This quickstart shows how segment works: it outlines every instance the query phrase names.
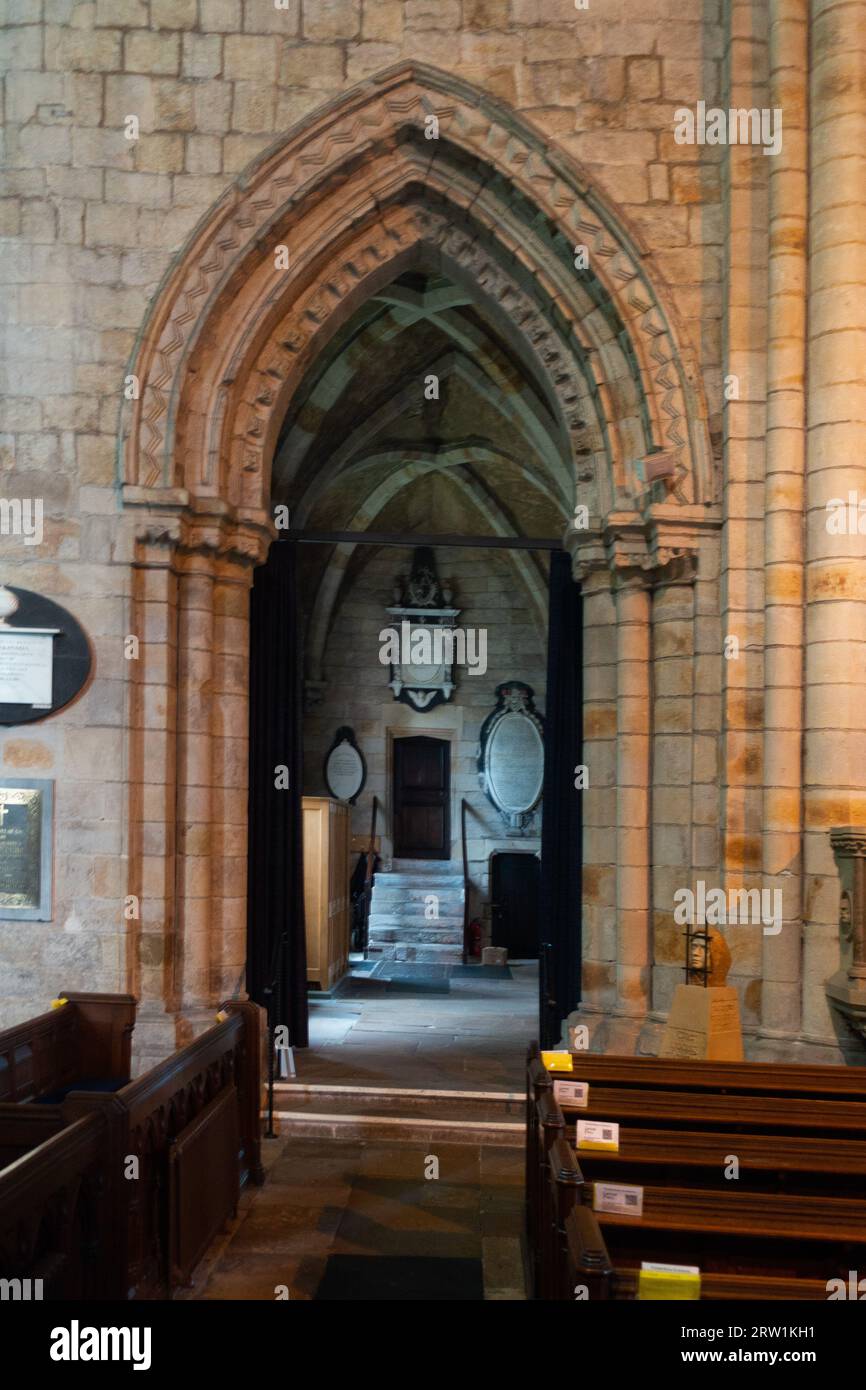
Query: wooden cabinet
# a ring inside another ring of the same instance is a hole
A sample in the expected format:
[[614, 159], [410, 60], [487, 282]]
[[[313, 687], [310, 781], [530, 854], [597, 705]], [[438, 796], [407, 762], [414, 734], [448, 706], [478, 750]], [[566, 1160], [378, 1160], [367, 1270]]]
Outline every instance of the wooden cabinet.
[[350, 844], [350, 809], [347, 804], [331, 798], [304, 796], [303, 801], [303, 834], [307, 967], [308, 986], [324, 990], [332, 989], [347, 971], [350, 940], [349, 874]]

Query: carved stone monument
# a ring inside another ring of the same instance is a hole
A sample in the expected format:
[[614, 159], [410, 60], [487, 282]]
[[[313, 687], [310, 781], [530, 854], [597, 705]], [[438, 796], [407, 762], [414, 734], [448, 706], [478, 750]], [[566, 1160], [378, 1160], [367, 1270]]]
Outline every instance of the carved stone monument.
[[542, 795], [544, 776], [544, 725], [534, 706], [534, 693], [531, 687], [519, 680], [510, 680], [496, 687], [497, 704], [482, 725], [479, 742], [478, 773], [481, 788], [509, 827], [509, 834], [526, 833]]
[[436, 705], [450, 700], [456, 687], [453, 672], [453, 629], [461, 610], [451, 606], [451, 589], [439, 583], [434, 552], [430, 547], [418, 547], [414, 552], [412, 568], [408, 581], [398, 575], [393, 592], [394, 604], [386, 610], [399, 634], [399, 658], [390, 662], [390, 685], [395, 699], [420, 712], [433, 709]]
[[832, 1006], [859, 1037], [866, 1039], [866, 827], [832, 827], [830, 837], [839, 873], [841, 888], [839, 912], [840, 968], [826, 984], [826, 993]]
[[742, 1061], [743, 1053], [739, 1001], [736, 989], [725, 985], [732, 955], [720, 931], [702, 924], [696, 928], [688, 927], [686, 934], [686, 983], [677, 986], [659, 1052], [659, 1056], [724, 1061]]

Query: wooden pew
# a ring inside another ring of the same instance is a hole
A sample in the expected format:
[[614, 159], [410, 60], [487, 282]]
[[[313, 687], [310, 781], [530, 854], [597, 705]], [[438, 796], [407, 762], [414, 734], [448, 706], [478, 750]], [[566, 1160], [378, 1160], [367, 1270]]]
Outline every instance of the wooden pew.
[[66, 1124], [60, 1107], [43, 1105], [38, 1106], [12, 1103], [0, 1103], [0, 1170], [57, 1134]]
[[[643, 1259], [698, 1266], [707, 1278], [738, 1276], [746, 1280], [737, 1296], [747, 1297], [745, 1290], [762, 1280], [805, 1280], [810, 1291], [796, 1296], [826, 1298], [827, 1279], [847, 1276], [847, 1270], [861, 1265], [866, 1237], [866, 1201], [831, 1197], [803, 1199], [783, 1194], [732, 1192], [720, 1193], [670, 1187], [644, 1189], [641, 1217], [590, 1212], [605, 1238], [605, 1250], [612, 1250], [617, 1264], [636, 1270]], [[574, 1298], [573, 1270], [569, 1266], [568, 1230], [571, 1217], [581, 1208], [591, 1210], [593, 1184], [584, 1180], [579, 1161], [565, 1140], [558, 1140], [551, 1151], [551, 1234], [545, 1254], [550, 1264], [543, 1297], [560, 1300]]]
[[68, 1125], [0, 1172], [0, 1278], [31, 1282], [18, 1288], [19, 1297], [54, 1299], [116, 1299], [119, 1291], [113, 1280], [111, 1252], [116, 1231], [112, 1218], [112, 1194], [118, 1181], [111, 1171], [107, 1118], [95, 1112]]
[[[801, 1196], [819, 1195], [830, 1191], [839, 1196], [863, 1196], [866, 1185], [866, 1140], [828, 1139], [789, 1133], [781, 1142], [778, 1134], [763, 1134], [669, 1130], [630, 1125], [621, 1129], [619, 1152], [580, 1151], [580, 1164], [587, 1180], [658, 1186], [688, 1186], [721, 1190], [778, 1191]], [[738, 1159], [739, 1175], [735, 1180], [724, 1176], [731, 1155]], [[566, 1133], [573, 1139], [573, 1131], [566, 1118]]]
[[[623, 1091], [622, 1100], [627, 1112], [635, 1094], [642, 1097], [651, 1092], [687, 1093], [697, 1098], [722, 1095], [755, 1097], [815, 1099], [820, 1102], [842, 1100], [866, 1103], [866, 1067], [806, 1066], [797, 1064], [729, 1063], [637, 1057], [608, 1056], [581, 1051], [573, 1054], [573, 1079], [589, 1082], [591, 1100], [601, 1092], [603, 1104], [617, 1104], [616, 1092]], [[527, 1063], [527, 1128], [534, 1129], [535, 1115], [528, 1098], [538, 1099], [538, 1075], [541, 1068], [538, 1042], [529, 1044]], [[692, 1112], [700, 1121], [712, 1112], [712, 1105]], [[534, 1152], [535, 1146], [527, 1138], [527, 1152]]]
[[[644, 1223], [653, 1231], [654, 1249], [664, 1250], [699, 1230], [692, 1243], [698, 1248], [705, 1237], [725, 1238], [746, 1263], [755, 1255], [747, 1240], [760, 1231], [764, 1250], [778, 1263], [764, 1272], [785, 1276], [779, 1253], [786, 1232], [795, 1228], [803, 1241], [797, 1267], [833, 1277], [845, 1271], [827, 1263], [828, 1242], [856, 1257], [866, 1208], [863, 1204], [866, 1163], [866, 1087], [863, 1076], [841, 1068], [760, 1068], [758, 1077], [750, 1075], [751, 1064], [655, 1063], [655, 1059], [598, 1058], [576, 1053], [573, 1080], [589, 1081], [589, 1105], [556, 1105], [551, 1088], [539, 1083], [537, 1048], [532, 1047], [527, 1070], [528, 1093], [537, 1099], [527, 1107], [527, 1193], [536, 1210], [528, 1212], [527, 1233], [535, 1233], [534, 1286], [537, 1298], [563, 1297], [566, 1220], [578, 1201], [591, 1202], [593, 1181], [633, 1183], [644, 1188]], [[568, 1141], [578, 1118], [614, 1120], [620, 1125], [620, 1152], [583, 1151], [575, 1158]], [[736, 1155], [741, 1166], [736, 1186], [723, 1175], [729, 1155]], [[645, 1063], [639, 1072], [646, 1085], [638, 1090], [629, 1071], [633, 1060]], [[775, 1095], [764, 1092], [780, 1071], [783, 1077]], [[835, 1074], [824, 1092], [819, 1085], [827, 1071]], [[611, 1219], [631, 1229], [633, 1217]], [[676, 1262], [702, 1264], [700, 1257]]]
[[88, 994], [71, 992], [58, 996], [68, 1001], [57, 1008], [0, 1032], [0, 1102], [28, 1102], [59, 1103], [74, 1085], [114, 1090], [130, 1079], [131, 1039], [135, 1018], [135, 998], [124, 994]]
[[[580, 1050], [573, 1054], [574, 1078], [611, 1086], [638, 1087], [643, 1090], [654, 1088], [722, 1093], [830, 1097], [866, 1100], [866, 1066], [808, 1065], [793, 1063], [725, 1062], [598, 1054]], [[531, 1043], [528, 1054], [533, 1057], [539, 1055], [537, 1044]]]
[[[544, 1193], [550, 1143], [557, 1136], [557, 1110], [563, 1119], [562, 1136], [574, 1142], [579, 1117], [619, 1122], [620, 1152], [581, 1151], [585, 1174], [594, 1181], [624, 1182], [644, 1186], [687, 1186], [730, 1194], [747, 1191], [790, 1194], [804, 1199], [829, 1193], [863, 1199], [866, 1168], [866, 1105], [844, 1099], [837, 1102], [719, 1095], [695, 1098], [652, 1091], [645, 1097], [620, 1089], [617, 1099], [597, 1090], [594, 1103], [592, 1086], [587, 1108], [559, 1107], [548, 1092], [537, 1105], [536, 1146], [542, 1208], [538, 1221], [543, 1225], [550, 1220], [549, 1200]], [[738, 1179], [726, 1179], [725, 1168], [732, 1155], [740, 1162]]]
[[[236, 1209], [240, 1186], [247, 1181], [262, 1183], [261, 1140], [261, 1011], [252, 1002], [232, 1001], [223, 1006], [224, 1017], [194, 1041], [116, 1092], [71, 1091], [58, 1111], [65, 1127], [0, 1172], [0, 1233], [7, 1232], [7, 1245], [0, 1244], [0, 1277], [42, 1277], [47, 1268], [66, 1271], [50, 1278], [45, 1297], [138, 1299], [164, 1297], [188, 1279], [212, 1239]], [[102, 1195], [99, 1204], [86, 1206], [88, 1238], [100, 1248], [98, 1278], [83, 1262], [49, 1218], [54, 1205], [92, 1173]], [[8, 1242], [18, 1223], [45, 1236], [26, 1243], [22, 1256], [13, 1261]], [[21, 1106], [20, 1111], [35, 1113], [35, 1107]]]
[[[587, 1299], [632, 1300], [637, 1298], [639, 1270], [614, 1263], [595, 1214], [587, 1206], [579, 1206], [565, 1219], [564, 1276], [561, 1298], [572, 1300], [585, 1290]], [[823, 1301], [827, 1298], [826, 1282], [818, 1279], [796, 1278], [768, 1274], [708, 1273], [701, 1271], [701, 1299], [715, 1301], [758, 1300], [787, 1301], [800, 1300]]]

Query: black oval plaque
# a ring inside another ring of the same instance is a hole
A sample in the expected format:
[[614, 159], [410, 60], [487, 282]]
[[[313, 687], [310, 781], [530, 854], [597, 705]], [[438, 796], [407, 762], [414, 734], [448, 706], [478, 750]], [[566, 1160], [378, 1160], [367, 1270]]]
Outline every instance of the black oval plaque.
[[38, 593], [10, 585], [2, 586], [18, 600], [18, 607], [7, 618], [0, 632], [13, 632], [17, 629], [55, 630], [53, 641], [51, 704], [46, 707], [25, 703], [0, 703], [0, 725], [11, 726], [46, 719], [65, 706], [79, 694], [88, 681], [93, 664], [89, 642], [83, 629], [71, 614], [54, 601]]

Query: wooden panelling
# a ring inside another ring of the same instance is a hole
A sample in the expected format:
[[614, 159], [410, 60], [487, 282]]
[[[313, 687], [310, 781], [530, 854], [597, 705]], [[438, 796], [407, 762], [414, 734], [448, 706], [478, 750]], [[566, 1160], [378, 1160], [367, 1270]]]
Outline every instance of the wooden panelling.
[[308, 983], [318, 989], [331, 990], [347, 971], [350, 936], [349, 890], [350, 828], [349, 806], [332, 798], [303, 797], [304, 879]]

